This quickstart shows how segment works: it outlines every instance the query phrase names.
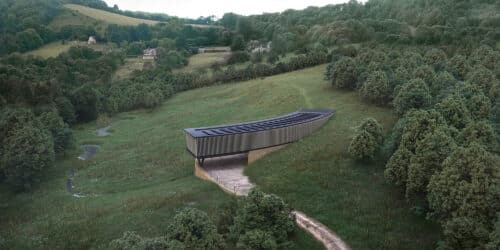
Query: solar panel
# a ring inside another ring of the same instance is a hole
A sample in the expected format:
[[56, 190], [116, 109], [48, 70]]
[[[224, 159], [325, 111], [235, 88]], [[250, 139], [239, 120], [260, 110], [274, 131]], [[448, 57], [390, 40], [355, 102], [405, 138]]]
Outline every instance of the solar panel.
[[255, 132], [264, 130], [268, 130], [295, 125], [332, 115], [336, 111], [332, 110], [302, 110], [286, 115], [264, 120], [236, 124], [215, 126], [211, 127], [193, 128], [184, 129], [185, 131], [194, 137], [201, 137], [218, 136], [236, 134]]

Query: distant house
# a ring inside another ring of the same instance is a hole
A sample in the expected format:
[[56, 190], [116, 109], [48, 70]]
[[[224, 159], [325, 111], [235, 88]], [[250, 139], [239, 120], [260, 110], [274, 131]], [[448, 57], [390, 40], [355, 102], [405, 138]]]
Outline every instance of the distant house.
[[88, 45], [92, 45], [97, 43], [97, 42], [94, 36], [89, 36], [88, 43]]
[[253, 46], [249, 45], [246, 49], [253, 53], [257, 53], [270, 52], [271, 50], [271, 42], [268, 42], [268, 43], [264, 45], [265, 44], [253, 44]]
[[158, 52], [157, 48], [148, 48], [143, 51], [143, 60], [156, 60], [158, 56]]
[[227, 52], [231, 52], [231, 48], [229, 47], [202, 47], [198, 49], [198, 53], [210, 53]]

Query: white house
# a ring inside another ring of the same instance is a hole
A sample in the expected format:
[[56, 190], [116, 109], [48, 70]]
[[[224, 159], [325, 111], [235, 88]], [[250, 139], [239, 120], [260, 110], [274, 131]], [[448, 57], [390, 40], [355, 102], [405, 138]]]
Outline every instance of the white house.
[[88, 44], [91, 45], [98, 43], [97, 42], [94, 36], [90, 36], [88, 40]]

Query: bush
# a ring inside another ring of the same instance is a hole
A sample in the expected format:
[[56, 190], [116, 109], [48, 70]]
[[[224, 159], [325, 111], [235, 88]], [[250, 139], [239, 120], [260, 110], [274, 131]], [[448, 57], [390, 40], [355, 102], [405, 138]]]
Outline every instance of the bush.
[[255, 246], [271, 247], [268, 249], [274, 249], [275, 244], [279, 249], [286, 249], [291, 247], [292, 243], [290, 240], [291, 235], [296, 231], [295, 217], [291, 214], [291, 210], [288, 206], [282, 199], [275, 195], [266, 194], [254, 188], [245, 199], [241, 202], [234, 218], [234, 223], [230, 228], [230, 234], [233, 241], [237, 242], [238, 246], [247, 249], [251, 249]]
[[1, 167], [0, 171], [4, 173], [7, 183], [15, 188], [27, 190], [31, 188], [32, 184], [37, 180], [37, 175], [44, 169], [53, 165], [54, 161], [54, 145], [52, 139], [47, 131], [41, 129], [40, 125], [29, 123], [25, 123], [11, 131], [9, 136], [3, 140], [2, 155], [0, 159]]
[[428, 87], [423, 80], [419, 79], [413, 79], [406, 83], [402, 85], [402, 86], [394, 100], [394, 107], [396, 111], [399, 115], [402, 115], [411, 109], [416, 109], [428, 107], [431, 103], [431, 96]]
[[356, 135], [352, 140], [349, 146], [348, 150], [351, 156], [356, 159], [373, 159], [378, 148], [378, 144], [372, 135], [366, 131], [362, 131]]
[[224, 247], [224, 243], [221, 235], [217, 232], [215, 224], [210, 219], [206, 213], [192, 208], [186, 208], [180, 212], [175, 216], [167, 229], [166, 237], [167, 241], [177, 241], [183, 244], [188, 249], [220, 249]]

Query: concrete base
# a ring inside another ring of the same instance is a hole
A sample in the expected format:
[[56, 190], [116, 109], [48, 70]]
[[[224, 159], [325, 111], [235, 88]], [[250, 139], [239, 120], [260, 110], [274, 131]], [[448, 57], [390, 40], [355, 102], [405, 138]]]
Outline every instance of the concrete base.
[[289, 144], [284, 144], [286, 145], [281, 145], [273, 147], [267, 148], [251, 151], [248, 154], [248, 164], [251, 164], [264, 156], [273, 152], [281, 149], [287, 146]]

